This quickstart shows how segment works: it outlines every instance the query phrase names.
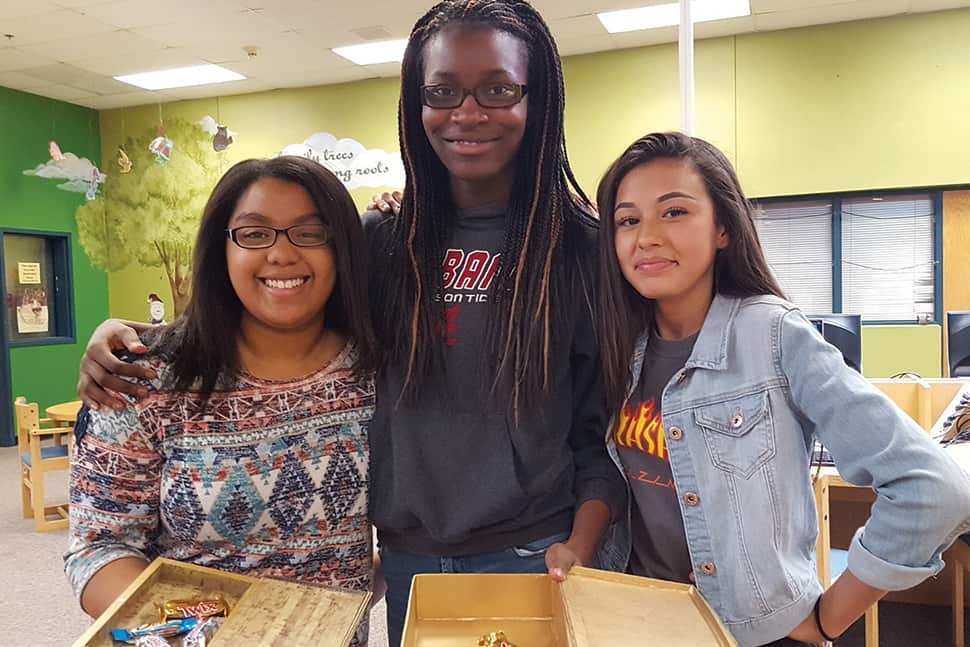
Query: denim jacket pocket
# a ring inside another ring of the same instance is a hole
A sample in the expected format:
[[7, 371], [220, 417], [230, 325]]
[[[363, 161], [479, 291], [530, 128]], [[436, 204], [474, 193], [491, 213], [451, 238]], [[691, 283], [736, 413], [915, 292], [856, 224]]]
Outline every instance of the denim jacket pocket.
[[696, 407], [693, 413], [695, 423], [702, 429], [706, 445], [713, 464], [719, 469], [747, 478], [774, 456], [775, 452], [773, 432], [769, 406], [768, 393], [764, 391], [730, 400]]

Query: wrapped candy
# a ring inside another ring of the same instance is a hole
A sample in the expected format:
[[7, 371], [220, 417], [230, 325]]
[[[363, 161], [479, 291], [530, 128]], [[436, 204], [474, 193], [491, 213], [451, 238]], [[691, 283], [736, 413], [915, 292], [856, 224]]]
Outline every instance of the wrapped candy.
[[167, 637], [179, 635], [191, 631], [199, 622], [198, 618], [190, 617], [154, 625], [146, 626], [133, 629], [126, 629], [120, 628], [112, 629], [111, 634], [114, 640], [126, 642], [134, 644], [136, 640], [144, 636], [154, 636]]
[[160, 622], [165, 622], [170, 620], [190, 617], [203, 618], [228, 615], [230, 609], [228, 603], [220, 593], [208, 598], [194, 598], [168, 601], [158, 606]]
[[172, 647], [171, 643], [159, 636], [155, 635], [144, 635], [135, 639], [133, 644], [137, 647]]
[[477, 644], [481, 647], [516, 647], [513, 643], [509, 642], [504, 632], [498, 631], [483, 635]]
[[208, 617], [200, 622], [196, 627], [183, 637], [182, 642], [182, 647], [206, 647], [211, 641], [214, 635], [224, 621], [224, 618], [218, 617]]

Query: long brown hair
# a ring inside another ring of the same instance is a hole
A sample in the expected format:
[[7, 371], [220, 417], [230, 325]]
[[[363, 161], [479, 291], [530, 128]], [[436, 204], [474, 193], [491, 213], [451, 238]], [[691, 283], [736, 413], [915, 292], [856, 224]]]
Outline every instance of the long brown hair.
[[567, 332], [552, 322], [563, 321], [569, 309], [580, 240], [594, 224], [588, 199], [579, 187], [567, 159], [564, 140], [564, 86], [559, 54], [547, 25], [526, 0], [446, 0], [434, 6], [415, 24], [403, 59], [399, 113], [399, 137], [406, 178], [401, 211], [374, 278], [375, 321], [390, 363], [407, 368], [402, 396], [413, 400], [442, 357], [442, 262], [454, 212], [448, 170], [434, 152], [423, 128], [421, 94], [425, 46], [434, 35], [447, 28], [491, 29], [507, 33], [525, 43], [528, 53], [528, 113], [525, 133], [517, 155], [500, 269], [490, 289], [487, 331], [482, 355], [494, 365], [494, 386], [500, 384], [518, 406], [520, 391], [526, 401], [535, 401], [548, 386], [550, 349]]
[[609, 168], [599, 184], [597, 198], [600, 217], [600, 287], [597, 298], [598, 328], [607, 397], [611, 410], [622, 407], [630, 377], [629, 366], [637, 337], [653, 322], [653, 301], [640, 295], [622, 275], [616, 254], [614, 213], [619, 186], [628, 173], [642, 165], [658, 159], [677, 159], [689, 161], [701, 176], [714, 205], [716, 222], [725, 228], [729, 245], [716, 253], [714, 267], [714, 288], [716, 293], [740, 297], [769, 294], [783, 297], [782, 290], [771, 273], [760, 244], [752, 216], [752, 206], [744, 194], [732, 165], [719, 149], [702, 139], [675, 132], [647, 134], [629, 146]]
[[251, 159], [237, 163], [226, 172], [213, 190], [205, 207], [194, 251], [191, 297], [184, 315], [172, 325], [159, 331], [152, 350], [170, 355], [172, 362], [172, 388], [182, 391], [196, 389], [206, 395], [223, 384], [228, 384], [239, 371], [238, 340], [243, 306], [229, 280], [226, 251], [226, 228], [240, 198], [253, 183], [262, 178], [274, 178], [300, 185], [307, 191], [320, 217], [333, 233], [332, 247], [337, 274], [336, 286], [326, 304], [324, 314], [326, 325], [344, 332], [355, 340], [358, 353], [357, 367], [362, 370], [375, 370], [379, 359], [378, 345], [371, 323], [367, 293], [367, 270], [362, 228], [356, 207], [343, 184], [329, 171], [317, 163], [300, 157], [284, 156], [270, 159]]

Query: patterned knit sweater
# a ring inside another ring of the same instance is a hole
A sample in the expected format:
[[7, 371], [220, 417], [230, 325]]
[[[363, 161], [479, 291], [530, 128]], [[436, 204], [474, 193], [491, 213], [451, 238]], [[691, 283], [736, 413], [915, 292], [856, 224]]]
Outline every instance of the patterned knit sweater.
[[[79, 421], [70, 488], [70, 541], [64, 568], [78, 598], [92, 575], [111, 561], [132, 556], [147, 559], [165, 557], [237, 573], [278, 578], [363, 591], [370, 589], [372, 560], [371, 528], [368, 517], [368, 427], [374, 407], [373, 375], [355, 372], [356, 348], [349, 342], [336, 359], [316, 373], [292, 381], [274, 382], [241, 375], [232, 390], [217, 391], [203, 407], [199, 395], [163, 390], [171, 366], [157, 354], [140, 357], [134, 363], [154, 369], [158, 378], [145, 384], [150, 395], [118, 412], [104, 408]], [[365, 625], [354, 644], [367, 643]]]

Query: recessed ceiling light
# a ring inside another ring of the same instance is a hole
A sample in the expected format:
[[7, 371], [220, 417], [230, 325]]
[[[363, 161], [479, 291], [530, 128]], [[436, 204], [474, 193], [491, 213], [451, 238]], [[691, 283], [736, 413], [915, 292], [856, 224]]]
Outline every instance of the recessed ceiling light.
[[[679, 24], [680, 14], [679, 2], [669, 3], [638, 8], [599, 13], [597, 17], [609, 33], [617, 33], [675, 26]], [[691, 10], [693, 23], [725, 19], [750, 15], [749, 0], [693, 0]]]
[[221, 83], [229, 81], [243, 80], [247, 77], [217, 65], [207, 64], [202, 65], [126, 75], [114, 76], [116, 80], [149, 90], [155, 90]]
[[407, 44], [407, 39], [381, 41], [344, 47], [332, 48], [334, 53], [358, 65], [367, 65], [402, 61]]

